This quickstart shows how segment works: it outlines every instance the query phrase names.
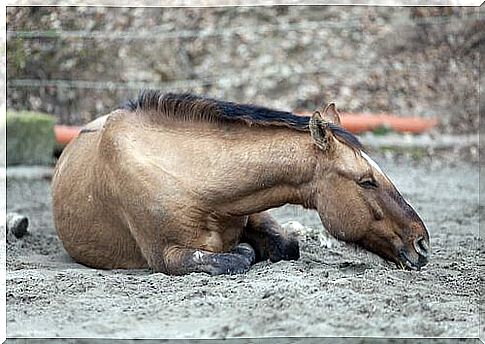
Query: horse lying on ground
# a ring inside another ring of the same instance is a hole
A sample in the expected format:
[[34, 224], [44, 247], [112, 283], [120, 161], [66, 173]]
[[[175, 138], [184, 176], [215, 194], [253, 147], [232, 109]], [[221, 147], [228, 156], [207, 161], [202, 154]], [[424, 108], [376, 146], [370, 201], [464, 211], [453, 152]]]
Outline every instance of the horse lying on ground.
[[299, 247], [296, 238], [282, 229], [266, 210], [286, 204], [298, 204], [310, 209], [316, 209], [326, 229], [338, 239], [356, 244], [402, 267], [419, 269], [428, 262], [429, 235], [422, 221], [378, 166], [364, 151], [357, 138], [341, 127], [339, 114], [333, 103], [316, 111], [310, 119], [289, 113], [251, 105], [243, 105], [186, 94], [162, 94], [157, 91], [146, 91], [125, 106], [88, 124], [64, 150], [57, 164], [52, 183], [54, 220], [58, 234], [66, 250], [76, 261], [91, 267], [107, 269], [120, 268], [148, 268], [169, 274], [204, 272], [214, 275], [246, 272], [254, 262], [268, 259], [272, 261], [299, 259]]

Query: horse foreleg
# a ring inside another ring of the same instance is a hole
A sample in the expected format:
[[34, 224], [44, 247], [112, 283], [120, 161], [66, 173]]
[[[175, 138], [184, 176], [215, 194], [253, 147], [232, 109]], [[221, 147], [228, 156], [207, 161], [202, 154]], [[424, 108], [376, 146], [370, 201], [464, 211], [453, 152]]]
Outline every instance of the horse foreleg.
[[299, 259], [299, 245], [296, 237], [282, 228], [272, 216], [267, 212], [261, 212], [249, 216], [248, 222], [244, 230], [241, 242], [247, 242], [254, 248], [256, 255], [256, 261], [269, 259], [273, 262], [284, 260], [295, 260]]
[[173, 246], [164, 250], [164, 263], [165, 273], [176, 275], [181, 275], [196, 272], [204, 272], [211, 275], [232, 274], [237, 274], [247, 272], [255, 260], [255, 253], [252, 247], [247, 244], [243, 243], [238, 245], [231, 251], [227, 253], [216, 253], [199, 249], [184, 248], [177, 246]]

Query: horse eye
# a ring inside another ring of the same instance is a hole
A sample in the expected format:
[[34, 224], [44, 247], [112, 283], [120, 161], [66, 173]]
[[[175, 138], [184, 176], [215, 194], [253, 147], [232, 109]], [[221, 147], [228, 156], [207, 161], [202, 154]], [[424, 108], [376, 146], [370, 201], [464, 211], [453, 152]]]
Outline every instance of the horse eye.
[[371, 179], [363, 179], [358, 182], [358, 184], [362, 187], [367, 189], [371, 189], [379, 187], [378, 186], [377, 182], [375, 180]]

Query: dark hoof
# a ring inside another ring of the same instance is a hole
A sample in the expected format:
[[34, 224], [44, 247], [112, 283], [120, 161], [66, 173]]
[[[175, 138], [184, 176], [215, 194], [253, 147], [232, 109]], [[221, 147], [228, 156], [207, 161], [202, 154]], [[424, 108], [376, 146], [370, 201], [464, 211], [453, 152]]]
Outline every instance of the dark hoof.
[[277, 262], [283, 260], [296, 260], [300, 259], [299, 244], [298, 240], [294, 237], [283, 238], [279, 237], [278, 240], [273, 241], [270, 248], [269, 257], [270, 261]]
[[251, 265], [248, 259], [240, 255], [228, 254], [213, 260], [208, 271], [209, 275], [236, 274], [241, 274], [246, 272], [250, 269]]
[[240, 255], [244, 257], [248, 260], [250, 264], [254, 264], [256, 256], [254, 250], [249, 244], [245, 243], [239, 243], [231, 252], [235, 254]]
[[231, 274], [240, 274], [244, 273], [248, 271], [255, 260], [255, 253], [252, 247], [249, 244], [243, 243], [237, 246], [229, 253], [215, 255], [211, 257], [210, 268], [208, 272], [212, 275]]

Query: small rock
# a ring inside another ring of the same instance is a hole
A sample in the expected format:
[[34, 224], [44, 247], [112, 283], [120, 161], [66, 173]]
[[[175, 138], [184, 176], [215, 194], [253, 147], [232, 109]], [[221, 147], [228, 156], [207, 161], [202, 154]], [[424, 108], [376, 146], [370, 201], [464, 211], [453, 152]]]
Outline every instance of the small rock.
[[20, 238], [24, 236], [27, 232], [28, 224], [29, 226], [29, 221], [27, 217], [17, 213], [11, 212], [13, 213], [7, 213], [6, 219], [6, 223], [7, 233], [11, 232], [12, 233], [14, 234], [16, 238]]

